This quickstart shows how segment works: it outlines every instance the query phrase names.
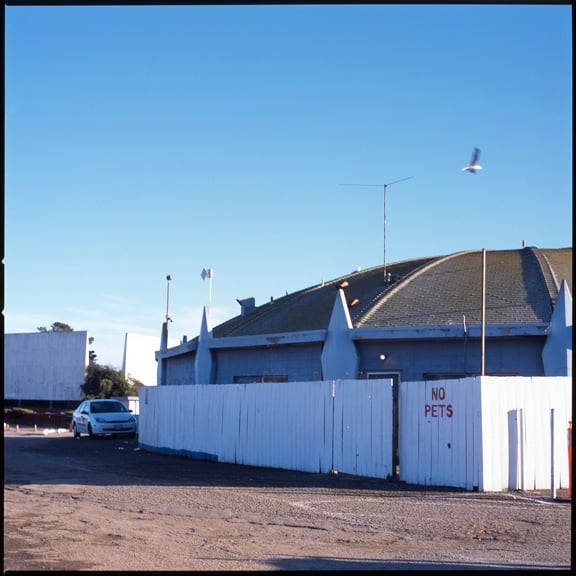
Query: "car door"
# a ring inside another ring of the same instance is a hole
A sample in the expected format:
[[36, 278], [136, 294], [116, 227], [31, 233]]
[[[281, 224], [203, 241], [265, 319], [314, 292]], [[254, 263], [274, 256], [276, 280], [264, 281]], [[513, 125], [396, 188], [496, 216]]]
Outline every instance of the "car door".
[[86, 414], [81, 413], [88, 410], [87, 402], [83, 402], [78, 409], [77, 428], [79, 432], [87, 432], [87, 421]]

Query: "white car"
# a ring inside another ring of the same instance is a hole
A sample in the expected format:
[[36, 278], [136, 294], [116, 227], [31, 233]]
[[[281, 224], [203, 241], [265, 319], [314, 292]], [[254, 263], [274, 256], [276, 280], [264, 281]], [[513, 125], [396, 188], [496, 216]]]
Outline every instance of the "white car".
[[79, 437], [81, 433], [85, 433], [92, 437], [100, 435], [107, 435], [126, 434], [133, 438], [136, 434], [137, 430], [137, 422], [135, 418], [131, 413], [121, 402], [111, 399], [94, 399], [90, 400], [86, 400], [79, 405], [73, 413], [72, 418], [72, 429], [75, 437]]

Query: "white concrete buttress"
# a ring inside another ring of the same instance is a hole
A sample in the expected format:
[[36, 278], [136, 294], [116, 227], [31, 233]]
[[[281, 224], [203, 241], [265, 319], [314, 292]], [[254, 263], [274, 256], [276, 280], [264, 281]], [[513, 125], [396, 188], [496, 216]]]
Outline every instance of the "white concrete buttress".
[[321, 356], [322, 372], [322, 378], [325, 380], [348, 379], [357, 377], [358, 365], [358, 357], [356, 347], [350, 336], [353, 327], [343, 289], [338, 289]]
[[572, 376], [572, 297], [566, 281], [562, 280], [556, 304], [552, 314], [548, 336], [542, 352], [542, 357], [545, 376]]
[[195, 380], [196, 384], [208, 384], [212, 383], [212, 370], [213, 364], [209, 341], [213, 338], [210, 317], [210, 310], [208, 306], [204, 307], [201, 329], [199, 336], [194, 366], [195, 374]]

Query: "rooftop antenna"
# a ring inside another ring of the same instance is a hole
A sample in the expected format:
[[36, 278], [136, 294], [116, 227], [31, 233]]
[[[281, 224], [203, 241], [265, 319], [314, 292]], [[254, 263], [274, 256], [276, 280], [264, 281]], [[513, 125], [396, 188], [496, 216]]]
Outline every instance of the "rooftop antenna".
[[392, 185], [414, 178], [414, 176], [410, 176], [397, 180], [387, 183], [381, 184], [341, 184], [341, 186], [350, 186], [373, 187], [383, 187], [384, 213], [383, 217], [384, 225], [384, 235], [383, 258], [383, 275], [385, 285], [388, 281], [387, 275], [386, 260], [386, 225], [387, 221], [386, 216], [386, 196], [387, 188]]

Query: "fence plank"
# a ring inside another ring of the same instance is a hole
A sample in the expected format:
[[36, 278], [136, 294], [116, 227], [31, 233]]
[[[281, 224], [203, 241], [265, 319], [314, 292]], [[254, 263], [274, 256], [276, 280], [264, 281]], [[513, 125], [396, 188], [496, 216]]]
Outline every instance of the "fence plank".
[[[168, 386], [140, 389], [139, 443], [148, 449], [234, 463], [326, 473], [333, 469], [356, 475], [386, 478], [392, 474], [392, 388], [390, 380], [348, 380], [336, 381], [211, 385]], [[401, 382], [399, 392], [399, 426], [400, 480], [427, 485], [445, 485], [492, 491], [522, 486], [526, 489], [550, 488], [550, 409], [555, 409], [555, 481], [557, 489], [568, 484], [566, 428], [572, 417], [572, 394], [570, 377], [530, 378], [477, 377], [458, 380], [431, 382]], [[522, 415], [521, 425], [511, 425], [509, 414], [514, 411]]]

